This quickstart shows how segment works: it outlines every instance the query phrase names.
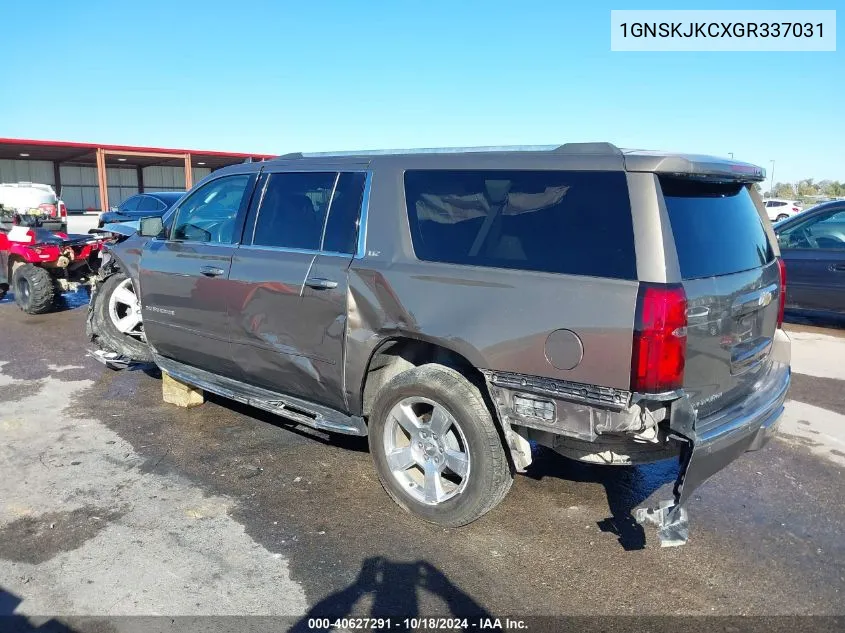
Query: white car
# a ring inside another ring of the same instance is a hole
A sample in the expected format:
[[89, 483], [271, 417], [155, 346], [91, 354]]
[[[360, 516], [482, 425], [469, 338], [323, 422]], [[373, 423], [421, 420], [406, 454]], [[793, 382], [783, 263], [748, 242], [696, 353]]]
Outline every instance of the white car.
[[769, 219], [773, 222], [784, 220], [801, 212], [804, 208], [797, 201], [791, 200], [770, 198], [772, 199], [765, 199], [764, 202]]
[[19, 182], [17, 183], [0, 183], [0, 204], [6, 210], [10, 210], [20, 215], [38, 216], [42, 225], [49, 230], [67, 232], [67, 207], [57, 196], [53, 188], [49, 185], [27, 182]]

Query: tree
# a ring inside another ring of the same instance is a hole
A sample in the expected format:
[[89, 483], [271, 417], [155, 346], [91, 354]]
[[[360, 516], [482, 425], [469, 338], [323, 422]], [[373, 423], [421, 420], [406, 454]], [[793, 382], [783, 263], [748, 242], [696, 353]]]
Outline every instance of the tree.
[[773, 193], [773, 197], [784, 198], [792, 198], [795, 193], [792, 184], [779, 182], [774, 186]]
[[819, 195], [819, 188], [812, 178], [800, 180], [795, 187], [795, 191], [798, 197], [810, 197]]
[[825, 181], [825, 185], [822, 189], [822, 194], [828, 197], [832, 198], [845, 197], [845, 184], [838, 181]]

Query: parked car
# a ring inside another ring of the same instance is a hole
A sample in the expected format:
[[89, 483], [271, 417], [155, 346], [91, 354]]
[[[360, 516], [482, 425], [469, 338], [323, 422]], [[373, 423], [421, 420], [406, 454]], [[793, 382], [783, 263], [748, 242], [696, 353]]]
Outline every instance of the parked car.
[[98, 221], [98, 228], [102, 228], [105, 224], [112, 223], [130, 221], [157, 215], [163, 215], [165, 211], [176, 203], [186, 193], [179, 191], [165, 191], [161, 192], [147, 192], [129, 197], [118, 206], [107, 212], [101, 214]]
[[772, 222], [781, 221], [800, 213], [803, 209], [802, 205], [796, 201], [792, 200], [776, 199], [765, 199], [764, 204], [769, 218]]
[[107, 249], [89, 310], [88, 335], [108, 351], [151, 360], [174, 378], [319, 429], [368, 437], [375, 468], [386, 492], [404, 509], [444, 527], [465, 525], [493, 509], [509, 490], [514, 474], [530, 466], [532, 440], [572, 459], [603, 465], [629, 465], [675, 457], [682, 463], [673, 499], [637, 516], [657, 522], [666, 545], [686, 539], [685, 504], [698, 485], [745, 451], [761, 447], [775, 431], [790, 380], [789, 339], [781, 328], [784, 272], [771, 226], [749, 189], [765, 175], [757, 166], [715, 158], [623, 150], [606, 143], [575, 144], [546, 149], [481, 151], [465, 150], [287, 156], [218, 170], [196, 185], [165, 218], [141, 219], [138, 232]]
[[789, 289], [785, 306], [792, 311], [819, 316], [845, 316], [845, 199], [818, 205], [797, 216], [776, 224], [775, 229], [789, 276]]
[[48, 185], [28, 182], [0, 183], [0, 205], [8, 212], [14, 212], [21, 216], [29, 216], [28, 224], [36, 223], [49, 231], [67, 232], [67, 207], [57, 196], [52, 186]]

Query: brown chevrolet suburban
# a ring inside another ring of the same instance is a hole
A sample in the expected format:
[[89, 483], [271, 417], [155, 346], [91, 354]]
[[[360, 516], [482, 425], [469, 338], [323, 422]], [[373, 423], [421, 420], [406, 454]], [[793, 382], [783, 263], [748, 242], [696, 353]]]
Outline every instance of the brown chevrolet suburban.
[[217, 170], [199, 183], [164, 217], [113, 230], [132, 235], [107, 251], [89, 311], [88, 335], [105, 348], [131, 359], [152, 361], [176, 379], [320, 429], [368, 436], [375, 467], [386, 491], [404, 509], [440, 525], [463, 526], [494, 508], [509, 491], [514, 474], [530, 467], [532, 441], [570, 458], [609, 466], [678, 458], [681, 465], [672, 500], [638, 512], [638, 519], [657, 522], [664, 544], [684, 542], [688, 530], [684, 506], [694, 488], [744, 452], [761, 447], [776, 429], [790, 379], [789, 341], [781, 326], [786, 283], [778, 246], [754, 183], [765, 179], [762, 168], [706, 156], [622, 150], [608, 143], [573, 143], [560, 146], [291, 155]]

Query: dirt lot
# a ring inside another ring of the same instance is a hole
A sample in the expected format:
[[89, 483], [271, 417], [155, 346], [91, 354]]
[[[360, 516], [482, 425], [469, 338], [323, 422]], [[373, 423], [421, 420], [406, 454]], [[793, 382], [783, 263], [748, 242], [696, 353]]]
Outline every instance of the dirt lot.
[[0, 556], [0, 615], [285, 615], [374, 615], [399, 617], [442, 614], [542, 615], [561, 614], [845, 614], [845, 508], [842, 503], [845, 462], [845, 338], [837, 331], [794, 325], [795, 374], [781, 437], [760, 452], [748, 454], [700, 488], [689, 508], [692, 522], [690, 543], [680, 548], [660, 548], [654, 532], [636, 525], [630, 511], [650, 499], [667, 498], [677, 468], [672, 462], [637, 468], [604, 469], [574, 464], [540, 449], [528, 474], [520, 476], [502, 506], [467, 528], [446, 530], [423, 524], [402, 513], [380, 489], [363, 440], [328, 436], [217, 398], [194, 410], [180, 410], [161, 403], [159, 378], [140, 371], [111, 372], [87, 355], [83, 332], [85, 296], [71, 297], [64, 311], [36, 317], [22, 315], [8, 298], [0, 304]]

